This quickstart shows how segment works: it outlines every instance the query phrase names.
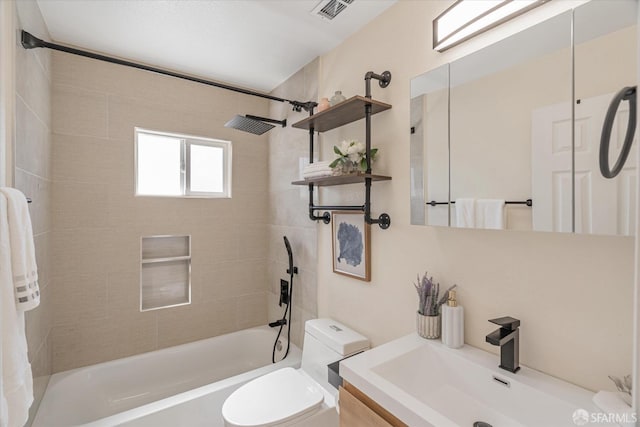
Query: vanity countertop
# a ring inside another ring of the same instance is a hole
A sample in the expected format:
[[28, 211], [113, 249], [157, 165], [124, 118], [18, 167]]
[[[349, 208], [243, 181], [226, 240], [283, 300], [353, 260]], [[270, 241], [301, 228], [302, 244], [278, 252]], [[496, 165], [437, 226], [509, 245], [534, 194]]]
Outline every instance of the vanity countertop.
[[[498, 368], [499, 356], [465, 345], [459, 349], [450, 349], [437, 340], [426, 340], [414, 333], [379, 346], [340, 363], [340, 373], [343, 378], [366, 394], [405, 423], [413, 427], [430, 426], [446, 427], [451, 426], [472, 426], [474, 422], [482, 421], [495, 427], [502, 426], [575, 426], [574, 418], [598, 412], [592, 400], [594, 394], [587, 390], [532, 369], [522, 366], [520, 371], [514, 374]], [[576, 412], [581, 409], [587, 412]]]

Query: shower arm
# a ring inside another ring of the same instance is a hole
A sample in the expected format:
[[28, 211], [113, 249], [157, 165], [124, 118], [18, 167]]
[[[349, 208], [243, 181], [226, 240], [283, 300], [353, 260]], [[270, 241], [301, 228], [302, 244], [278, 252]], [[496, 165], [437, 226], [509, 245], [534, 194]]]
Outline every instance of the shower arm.
[[24, 49], [46, 48], [106, 62], [138, 69], [211, 86], [243, 94], [262, 98], [274, 101], [288, 103], [292, 106], [294, 111], [299, 112], [303, 110], [308, 111], [312, 111], [318, 104], [312, 101], [304, 102], [277, 97], [270, 95], [217, 82], [183, 74], [126, 60], [66, 46], [46, 41], [38, 38], [23, 29], [21, 32], [21, 43]]

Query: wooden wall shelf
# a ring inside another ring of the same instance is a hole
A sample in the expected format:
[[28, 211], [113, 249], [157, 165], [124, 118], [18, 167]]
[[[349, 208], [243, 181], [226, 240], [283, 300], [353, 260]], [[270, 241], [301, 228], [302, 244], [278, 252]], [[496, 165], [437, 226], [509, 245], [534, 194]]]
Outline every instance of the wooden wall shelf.
[[361, 96], [354, 96], [334, 106], [306, 118], [292, 125], [291, 127], [308, 130], [312, 128], [318, 132], [325, 132], [359, 120], [365, 117], [365, 105], [372, 105], [371, 113], [374, 114], [393, 108], [390, 104], [385, 103]]
[[392, 178], [388, 176], [360, 173], [362, 174], [352, 174], [336, 176], [331, 176], [314, 178], [297, 181], [292, 182], [292, 185], [307, 185], [312, 184], [319, 187], [322, 186], [330, 186], [351, 184], [358, 183], [364, 183], [366, 178], [370, 178], [373, 181], [380, 181], [391, 180]]

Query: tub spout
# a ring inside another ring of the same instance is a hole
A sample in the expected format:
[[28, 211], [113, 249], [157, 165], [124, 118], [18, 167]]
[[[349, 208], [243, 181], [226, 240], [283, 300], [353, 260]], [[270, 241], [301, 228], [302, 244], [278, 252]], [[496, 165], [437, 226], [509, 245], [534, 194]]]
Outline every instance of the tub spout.
[[269, 326], [273, 328], [274, 327], [282, 326], [287, 324], [287, 323], [286, 319], [279, 319], [279, 320], [272, 322], [269, 323]]

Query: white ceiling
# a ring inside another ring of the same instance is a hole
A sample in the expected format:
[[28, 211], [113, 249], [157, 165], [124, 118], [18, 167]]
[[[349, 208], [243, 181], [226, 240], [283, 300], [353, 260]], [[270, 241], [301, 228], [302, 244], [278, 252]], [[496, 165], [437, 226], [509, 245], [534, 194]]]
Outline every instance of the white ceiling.
[[37, 0], [53, 41], [178, 71], [267, 92], [273, 89], [314, 58], [329, 51], [393, 4], [397, 0], [356, 0], [332, 21], [326, 21], [310, 13], [320, 0]]

